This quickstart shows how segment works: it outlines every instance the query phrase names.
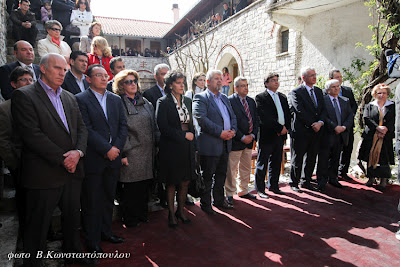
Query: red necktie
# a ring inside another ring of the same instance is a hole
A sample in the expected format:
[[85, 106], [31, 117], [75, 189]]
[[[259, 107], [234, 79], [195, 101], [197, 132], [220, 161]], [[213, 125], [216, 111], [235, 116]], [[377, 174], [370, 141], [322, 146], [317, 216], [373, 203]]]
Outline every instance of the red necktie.
[[249, 133], [252, 133], [253, 127], [253, 123], [250, 111], [249, 110], [248, 104], [246, 100], [243, 97], [242, 101], [246, 114], [249, 120]]

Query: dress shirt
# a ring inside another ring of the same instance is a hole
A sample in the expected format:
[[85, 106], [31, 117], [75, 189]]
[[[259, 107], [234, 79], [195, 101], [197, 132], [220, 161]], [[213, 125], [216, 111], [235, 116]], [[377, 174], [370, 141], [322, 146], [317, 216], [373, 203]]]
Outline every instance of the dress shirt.
[[157, 82], [157, 85], [159, 89], [160, 90], [162, 95], [165, 96], [166, 95], [162, 87], [159, 86]]
[[315, 102], [315, 103], [318, 107], [318, 102], [316, 96], [314, 87], [310, 87], [306, 84], [304, 82], [304, 85], [306, 88], [311, 99], [311, 90], [312, 88], [314, 92], [313, 93], [314, 98]]
[[62, 102], [60, 98], [60, 95], [62, 91], [62, 88], [60, 87], [55, 91], [50, 87], [46, 84], [39, 78], [38, 82], [42, 87], [46, 93], [59, 116], [67, 130], [69, 132], [68, 122], [67, 121]]
[[97, 92], [90, 88], [90, 89], [94, 94], [103, 110], [105, 116], [108, 120], [107, 111], [107, 104], [106, 106], [107, 100], [107, 96], [109, 92], [106, 89], [104, 93], [105, 94], [101, 94]]
[[[278, 117], [278, 123], [282, 125], [286, 124], [285, 123], [285, 119], [283, 110], [279, 97], [279, 95], [271, 90], [267, 88], [267, 92], [269, 93], [272, 98], [274, 102], [277, 107]], [[282, 117], [281, 120], [283, 121], [279, 121], [279, 115], [283, 116]], [[280, 106], [280, 110], [278, 110], [278, 106]]]
[[27, 65], [19, 61], [18, 61], [22, 68], [23, 67], [27, 67], [32, 71], [33, 75], [33, 79], [36, 83], [37, 79], [33, 66], [32, 62], [30, 65]]
[[[245, 102], [246, 101], [249, 108], [249, 105], [245, 97], [244, 98], [239, 95], [238, 96], [243, 107], [245, 108], [242, 101], [243, 101], [243, 98]], [[252, 139], [255, 139], [255, 135], [251, 133], [250, 135], [254, 138]], [[243, 141], [243, 140], [246, 136], [247, 135], [243, 135], [243, 138], [242, 136], [241, 141]], [[253, 123], [254, 123], [254, 119], [252, 118], [253, 119]], [[251, 117], [251, 112], [250, 115]]]
[[224, 130], [231, 130], [230, 116], [226, 106], [225, 105], [222, 100], [222, 95], [219, 91], [216, 95], [212, 92], [207, 88], [207, 89], [213, 98], [219, 109], [223, 118], [224, 122]]
[[83, 93], [86, 89], [85, 90], [84, 80], [86, 79], [86, 75], [84, 74], [82, 74], [82, 78], [80, 80], [75, 76], [71, 70], [69, 70], [69, 71], [75, 79], [77, 83], [80, 88], [80, 89]]

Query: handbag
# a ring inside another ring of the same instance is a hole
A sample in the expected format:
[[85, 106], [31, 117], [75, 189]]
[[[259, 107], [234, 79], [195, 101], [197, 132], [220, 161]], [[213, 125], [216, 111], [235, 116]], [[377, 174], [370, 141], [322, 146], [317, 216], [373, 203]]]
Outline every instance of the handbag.
[[389, 165], [379, 165], [374, 169], [372, 166], [367, 168], [367, 177], [376, 178], [391, 178], [392, 174], [391, 175], [391, 170]]
[[66, 26], [65, 30], [68, 36], [69, 35], [76, 36], [80, 36], [80, 30], [78, 26], [75, 26], [71, 24], [67, 25], [69, 26]]
[[192, 179], [189, 185], [188, 189], [188, 193], [192, 196], [196, 198], [201, 197], [201, 196], [205, 191], [205, 185], [201, 170], [200, 168], [199, 161], [196, 156], [195, 163], [195, 167], [193, 172]]

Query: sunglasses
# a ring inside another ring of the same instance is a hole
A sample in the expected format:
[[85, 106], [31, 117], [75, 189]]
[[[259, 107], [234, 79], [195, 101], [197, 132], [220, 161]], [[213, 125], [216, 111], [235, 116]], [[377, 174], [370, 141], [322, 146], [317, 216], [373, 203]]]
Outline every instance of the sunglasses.
[[50, 28], [50, 30], [61, 32], [61, 29], [59, 28]]
[[128, 80], [124, 81], [124, 84], [128, 85], [132, 85], [130, 84], [135, 83], [137, 86], [138, 82], [138, 79], [134, 79], [136, 80]]
[[79, 4], [85, 4], [86, 6], [86, 2], [79, 2]]

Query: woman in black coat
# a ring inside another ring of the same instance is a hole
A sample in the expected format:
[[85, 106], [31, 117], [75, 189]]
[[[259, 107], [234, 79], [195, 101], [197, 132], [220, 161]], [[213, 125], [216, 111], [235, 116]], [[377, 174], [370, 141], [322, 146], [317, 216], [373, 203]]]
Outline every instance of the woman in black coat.
[[[389, 171], [390, 169], [389, 165], [394, 165], [394, 156], [393, 143], [395, 123], [395, 103], [387, 99], [391, 91], [390, 87], [384, 84], [378, 84], [373, 89], [371, 94], [376, 99], [365, 106], [363, 117], [365, 124], [365, 128], [362, 136], [363, 140], [359, 152], [359, 159], [368, 163], [367, 177], [370, 179], [365, 185], [372, 186], [378, 173], [382, 173], [382, 167]], [[384, 177], [380, 177], [380, 182], [379, 189], [384, 189], [387, 183], [387, 178], [391, 178], [389, 173]], [[379, 165], [378, 169], [375, 168]]]
[[[161, 134], [159, 147], [160, 159], [160, 176], [166, 182], [167, 188], [167, 199], [169, 212], [168, 223], [170, 227], [175, 228], [179, 219], [186, 224], [191, 222], [184, 213], [184, 207], [189, 183], [192, 178], [194, 167], [194, 132], [191, 105], [191, 100], [183, 95], [184, 91], [184, 83], [185, 77], [180, 71], [169, 71], [165, 77], [165, 86], [164, 90], [166, 95], [158, 100], [156, 111], [156, 119]], [[176, 189], [178, 192], [177, 196], [178, 208], [174, 215], [174, 201]]]

